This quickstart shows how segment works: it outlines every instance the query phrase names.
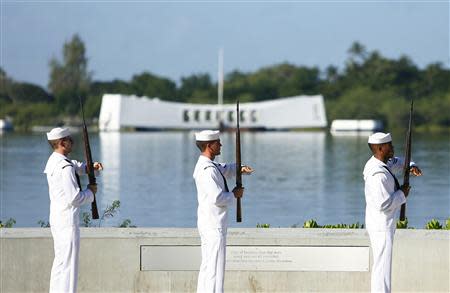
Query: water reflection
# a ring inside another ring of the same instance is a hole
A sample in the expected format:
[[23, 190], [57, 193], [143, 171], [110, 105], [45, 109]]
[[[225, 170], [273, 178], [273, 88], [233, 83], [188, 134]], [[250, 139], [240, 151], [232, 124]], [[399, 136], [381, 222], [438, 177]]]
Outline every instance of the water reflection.
[[120, 194], [120, 182], [121, 174], [120, 170], [121, 160], [121, 152], [120, 145], [121, 135], [117, 132], [102, 132], [99, 134], [100, 144], [100, 160], [105, 168], [101, 175], [100, 192], [97, 197], [97, 203], [103, 207], [111, 203], [112, 201], [121, 199]]
[[320, 209], [321, 204], [325, 199], [321, 179], [324, 173], [324, 149], [325, 133], [306, 133], [278, 132], [274, 133], [248, 133], [242, 140], [253, 142], [245, 145], [244, 158], [248, 158], [247, 162], [255, 168], [255, 173], [250, 177], [245, 177], [246, 197], [243, 201], [245, 215], [254, 222], [269, 223], [273, 226], [290, 226], [302, 220], [306, 211], [317, 213]]
[[[195, 226], [196, 216], [196, 192], [192, 177], [192, 172], [199, 153], [194, 144], [194, 134], [190, 132], [156, 132], [152, 133], [100, 133], [100, 157], [105, 166], [102, 178], [102, 188], [98, 195], [98, 199], [103, 207], [119, 198], [122, 203], [120, 217], [132, 217], [133, 223], [142, 226]], [[265, 133], [242, 133], [242, 154], [243, 162], [254, 167], [257, 171], [250, 177], [244, 176], [245, 196], [243, 203], [243, 212], [249, 219], [254, 218], [261, 222], [270, 222], [276, 225], [284, 225], [292, 215], [286, 214], [274, 215], [274, 211], [283, 211], [313, 197], [318, 208], [326, 199], [321, 179], [324, 175], [324, 163], [325, 133], [298, 133], [278, 132], [269, 134]], [[221, 138], [223, 146], [222, 153], [216, 160], [222, 162], [233, 162], [235, 158], [235, 138], [233, 133], [224, 133]], [[234, 221], [234, 211], [232, 209], [230, 221]], [[235, 185], [233, 180], [228, 185]], [[260, 215], [270, 216], [265, 218]]]
[[[333, 137], [324, 132], [242, 132], [242, 162], [251, 165], [256, 171], [252, 176], [243, 176], [243, 183], [246, 189], [242, 204], [243, 212], [243, 223], [236, 224], [234, 206], [230, 212], [231, 227], [253, 227], [258, 223], [269, 223], [274, 227], [287, 227], [314, 218], [321, 224], [364, 222], [364, 203], [362, 168], [370, 155], [366, 137]], [[115, 200], [121, 200], [120, 212], [104, 225], [115, 226], [127, 218], [139, 227], [154, 226], [195, 227], [197, 202], [192, 174], [199, 152], [195, 145], [193, 132], [134, 132], [130, 133], [103, 133], [90, 135], [93, 159], [104, 163], [105, 169], [98, 178], [99, 190], [97, 197], [100, 212]], [[37, 221], [47, 219], [49, 202], [47, 183], [42, 171], [51, 152], [44, 135], [26, 135], [7, 133], [0, 137], [0, 185], [1, 221], [13, 216], [17, 221], [17, 226], [37, 226]], [[419, 163], [424, 171], [423, 178], [410, 178], [413, 187], [407, 211], [412, 226], [421, 227], [433, 217], [442, 221], [449, 216], [450, 185], [449, 180], [449, 141], [442, 137], [421, 137], [417, 134], [413, 151], [413, 159]], [[235, 138], [233, 133], [226, 133], [221, 136], [223, 146], [222, 153], [216, 161], [225, 162], [235, 161]], [[75, 135], [76, 147], [71, 157], [79, 160], [84, 157], [80, 136]], [[393, 137], [397, 154], [402, 154], [403, 150], [399, 138]], [[83, 186], [87, 185], [87, 179], [83, 177]], [[90, 212], [90, 207], [86, 206], [83, 211]], [[235, 184], [233, 179], [228, 185]]]

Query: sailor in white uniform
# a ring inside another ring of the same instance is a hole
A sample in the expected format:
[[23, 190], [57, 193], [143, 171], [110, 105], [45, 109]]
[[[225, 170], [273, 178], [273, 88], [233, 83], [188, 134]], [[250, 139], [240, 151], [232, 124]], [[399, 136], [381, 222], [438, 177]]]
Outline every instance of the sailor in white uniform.
[[[196, 144], [201, 152], [193, 174], [197, 190], [198, 202], [197, 220], [198, 229], [201, 239], [202, 260], [198, 278], [197, 293], [210, 293], [223, 292], [226, 249], [227, 219], [228, 206], [236, 203], [235, 198], [240, 198], [243, 194], [243, 188], [235, 188], [230, 192], [227, 184], [226, 179], [234, 175], [236, 171], [236, 164], [221, 164], [214, 162], [214, 158], [220, 154], [221, 147], [219, 131], [207, 130], [196, 133]], [[242, 166], [242, 174], [249, 174], [253, 172], [252, 168], [248, 166]]]
[[[371, 292], [391, 292], [391, 280], [392, 252], [395, 229], [399, 211], [402, 204], [405, 203], [409, 192], [409, 187], [405, 186], [400, 186], [397, 179], [394, 174], [402, 171], [404, 167], [404, 160], [393, 156], [394, 150], [390, 134], [378, 132], [370, 136], [368, 140], [369, 147], [373, 154], [366, 164], [364, 168], [363, 174], [365, 182], [365, 192], [366, 208], [365, 223], [370, 239], [373, 256], [373, 263], [371, 277]], [[417, 176], [421, 176], [421, 170], [411, 162], [411, 173]]]
[[[76, 292], [77, 288], [79, 244], [80, 239], [79, 226], [79, 214], [80, 206], [92, 202], [97, 189], [96, 185], [89, 185], [85, 190], [81, 190], [79, 179], [78, 175], [86, 174], [86, 165], [77, 161], [68, 159], [67, 155], [72, 151], [73, 141], [67, 128], [55, 128], [47, 133], [47, 138], [53, 150], [53, 152], [49, 158], [44, 171], [47, 177], [49, 187], [50, 205], [50, 215], [49, 220], [54, 243], [54, 253], [55, 255], [51, 272], [50, 287], [49, 292], [71, 292]], [[98, 171], [103, 169], [102, 163], [94, 162], [94, 169]]]

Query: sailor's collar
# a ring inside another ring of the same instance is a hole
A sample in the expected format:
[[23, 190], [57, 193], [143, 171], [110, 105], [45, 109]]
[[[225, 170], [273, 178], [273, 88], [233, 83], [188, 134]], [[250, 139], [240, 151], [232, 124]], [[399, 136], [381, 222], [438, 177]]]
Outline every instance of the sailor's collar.
[[58, 164], [60, 162], [64, 160], [65, 161], [69, 160], [65, 155], [55, 152], [53, 152], [48, 161], [44, 170], [44, 173], [48, 174], [52, 174], [55, 168]]

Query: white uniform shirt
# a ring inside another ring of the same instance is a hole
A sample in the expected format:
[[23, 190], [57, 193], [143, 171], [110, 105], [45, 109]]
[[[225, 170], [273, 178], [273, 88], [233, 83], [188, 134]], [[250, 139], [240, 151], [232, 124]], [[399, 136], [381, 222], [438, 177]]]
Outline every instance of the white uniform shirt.
[[70, 161], [67, 157], [54, 151], [49, 158], [44, 171], [47, 177], [49, 188], [49, 194], [51, 202], [50, 207], [50, 213], [49, 222], [52, 227], [56, 227], [79, 226], [79, 207], [84, 204], [93, 202], [93, 194], [91, 190], [80, 191], [75, 174], [76, 171], [79, 175], [85, 174], [85, 164], [74, 160]]
[[206, 228], [221, 228], [225, 229], [227, 226], [227, 205], [234, 203], [234, 195], [231, 191], [227, 192], [225, 188], [225, 183], [221, 173], [222, 173], [224, 177], [231, 177], [236, 171], [236, 164], [219, 164], [214, 162], [205, 156], [201, 155], [198, 160], [193, 175], [197, 189], [198, 203], [198, 212], [197, 210], [198, 219], [197, 224], [199, 229]]
[[403, 168], [404, 161], [396, 157], [389, 160], [386, 164], [373, 156], [372, 156], [365, 165], [363, 173], [365, 182], [366, 215], [365, 217], [366, 229], [372, 231], [386, 231], [395, 230], [396, 226], [396, 217], [401, 205], [407, 201], [402, 190], [401, 189], [395, 190], [395, 181], [393, 175], [390, 174], [386, 167], [390, 169], [394, 174], [404, 169]]

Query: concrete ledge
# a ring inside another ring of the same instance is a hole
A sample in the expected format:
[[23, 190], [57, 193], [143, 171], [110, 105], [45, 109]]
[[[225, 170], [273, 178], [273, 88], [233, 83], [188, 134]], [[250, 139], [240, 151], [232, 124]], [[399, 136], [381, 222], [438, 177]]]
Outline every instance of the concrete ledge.
[[[251, 258], [256, 264], [240, 263], [240, 259], [226, 272], [225, 292], [368, 292], [370, 287], [370, 271], [347, 271], [343, 269], [327, 270], [330, 265], [328, 261], [339, 249], [366, 248], [370, 246], [367, 234], [363, 229], [318, 229], [280, 228], [258, 229], [229, 229], [227, 244], [231, 250], [256, 252]], [[194, 251], [199, 248], [200, 240], [196, 229], [188, 228], [81, 228], [81, 239], [79, 292], [196, 292], [197, 270], [174, 270], [170, 268], [164, 270], [164, 256], [159, 255], [159, 259], [150, 256], [147, 260], [152, 265], [163, 265], [159, 270], [142, 270], [142, 248], [147, 247], [159, 247], [163, 249], [182, 249], [189, 247]], [[449, 292], [450, 231], [436, 230], [397, 230], [394, 248], [393, 263], [393, 292]], [[47, 292], [53, 255], [53, 243], [49, 228], [10, 228], [0, 230], [0, 253], [1, 259], [0, 292]], [[271, 271], [266, 271], [270, 264], [258, 263], [273, 251], [283, 253], [288, 250], [283, 259], [299, 257], [294, 260], [298, 266], [312, 261], [304, 255], [296, 252], [310, 249], [317, 250], [322, 248], [334, 252], [323, 258], [325, 261], [320, 270], [312, 268], [291, 270], [292, 264], [279, 264]], [[199, 256], [191, 255], [185, 258], [176, 257], [173, 261], [177, 265], [196, 267], [192, 262], [199, 262]], [[240, 264], [246, 264], [246, 270], [238, 270]], [[264, 270], [259, 270], [261, 264], [265, 265]], [[364, 253], [358, 257], [364, 259]]]

